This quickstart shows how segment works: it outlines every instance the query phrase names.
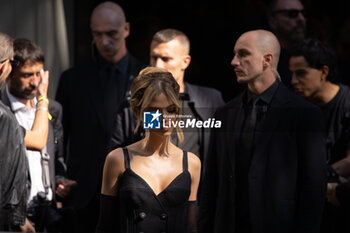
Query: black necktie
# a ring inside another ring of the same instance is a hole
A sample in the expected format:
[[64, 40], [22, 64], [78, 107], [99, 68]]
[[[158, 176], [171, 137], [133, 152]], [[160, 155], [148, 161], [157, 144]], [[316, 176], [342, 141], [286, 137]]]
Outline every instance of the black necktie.
[[256, 123], [257, 115], [257, 108], [256, 103], [258, 102], [259, 98], [258, 96], [251, 95], [249, 99], [248, 103], [246, 107], [246, 115], [241, 134], [241, 140], [242, 152], [246, 155], [248, 156], [250, 162], [251, 155], [252, 157], [253, 148], [254, 132]]
[[108, 126], [109, 126], [114, 123], [113, 122], [114, 117], [117, 110], [121, 101], [121, 90], [124, 88], [121, 88], [121, 84], [122, 78], [119, 71], [116, 67], [112, 65], [108, 65], [105, 69], [104, 86], [103, 100], [104, 110], [104, 114], [107, 125]]
[[259, 99], [257, 96], [251, 95], [249, 93], [247, 104], [244, 108], [245, 112], [245, 117], [243, 123], [240, 139], [239, 152], [236, 158], [236, 170], [237, 192], [237, 227], [237, 232], [245, 232], [243, 233], [251, 232], [250, 226], [249, 207], [249, 200], [248, 196], [249, 192], [248, 177], [253, 151], [253, 147], [254, 133], [257, 116], [257, 108], [256, 104]]

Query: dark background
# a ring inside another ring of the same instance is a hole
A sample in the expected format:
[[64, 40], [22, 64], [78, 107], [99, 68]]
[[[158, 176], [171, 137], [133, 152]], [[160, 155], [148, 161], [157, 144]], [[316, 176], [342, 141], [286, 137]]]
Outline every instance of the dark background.
[[[160, 29], [169, 28], [176, 28], [186, 33], [191, 42], [191, 51], [192, 61], [185, 74], [185, 80], [195, 84], [213, 87], [221, 91], [226, 101], [232, 98], [243, 88], [236, 83], [236, 78], [230, 63], [232, 59], [234, 44], [239, 35], [246, 31], [259, 28], [268, 29], [265, 14], [268, 1], [264, 0], [198, 1], [145, 1], [121, 0], [116, 2], [124, 9], [127, 19], [131, 25], [131, 33], [127, 40], [128, 49], [133, 55], [147, 63], [149, 59], [149, 46], [152, 35]], [[335, 50], [345, 71], [341, 71], [345, 84], [349, 78], [350, 56], [350, 1], [306, 0], [301, 1], [308, 12], [307, 25], [309, 35], [328, 42]], [[95, 6], [104, 1], [92, 0], [74, 0], [73, 9], [69, 9], [73, 15], [74, 21], [68, 26], [73, 27], [74, 35], [69, 38], [74, 38], [73, 51], [75, 64], [82, 62], [91, 54], [91, 37], [89, 25], [91, 12]]]

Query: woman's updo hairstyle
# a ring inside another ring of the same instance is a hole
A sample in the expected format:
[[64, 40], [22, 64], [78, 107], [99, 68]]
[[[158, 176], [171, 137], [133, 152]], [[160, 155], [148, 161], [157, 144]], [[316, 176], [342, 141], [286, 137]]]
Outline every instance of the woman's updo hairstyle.
[[[138, 121], [135, 131], [136, 133], [142, 122], [142, 113], [149, 107], [155, 96], [160, 94], [164, 94], [168, 99], [171, 102], [176, 106], [177, 110], [177, 114], [179, 114], [181, 107], [179, 99], [179, 86], [175, 79], [173, 78], [172, 74], [165, 69], [161, 68], [153, 67], [147, 67], [140, 71], [139, 75], [133, 80], [131, 87], [131, 95], [130, 104], [133, 114], [137, 117]], [[178, 137], [181, 142], [183, 139], [182, 131], [178, 128], [176, 128]], [[148, 137], [148, 133], [146, 130], [146, 137]]]

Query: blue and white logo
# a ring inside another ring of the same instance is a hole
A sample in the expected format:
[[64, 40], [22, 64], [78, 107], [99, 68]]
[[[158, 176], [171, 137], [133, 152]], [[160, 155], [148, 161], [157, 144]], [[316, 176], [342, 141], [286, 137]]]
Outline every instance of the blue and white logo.
[[161, 129], [161, 114], [158, 109], [156, 112], [152, 111], [153, 112], [143, 112], [143, 123], [144, 121], [143, 128], [146, 129]]

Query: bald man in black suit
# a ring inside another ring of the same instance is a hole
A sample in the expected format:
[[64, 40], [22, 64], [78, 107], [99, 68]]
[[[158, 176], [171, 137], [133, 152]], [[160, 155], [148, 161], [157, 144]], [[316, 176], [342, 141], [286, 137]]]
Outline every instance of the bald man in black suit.
[[319, 108], [309, 103], [288, 90], [286, 86], [281, 82], [276, 70], [280, 51], [279, 41], [271, 32], [263, 30], [245, 32], [237, 41], [234, 48], [234, 57], [231, 63], [234, 67], [238, 82], [247, 84], [247, 90], [218, 110], [214, 119], [222, 120], [222, 128], [212, 132], [210, 147], [204, 176], [202, 182], [199, 223], [200, 232], [261, 233], [290, 233], [300, 232], [317, 233], [319, 230], [326, 188], [326, 141], [322, 114]]

